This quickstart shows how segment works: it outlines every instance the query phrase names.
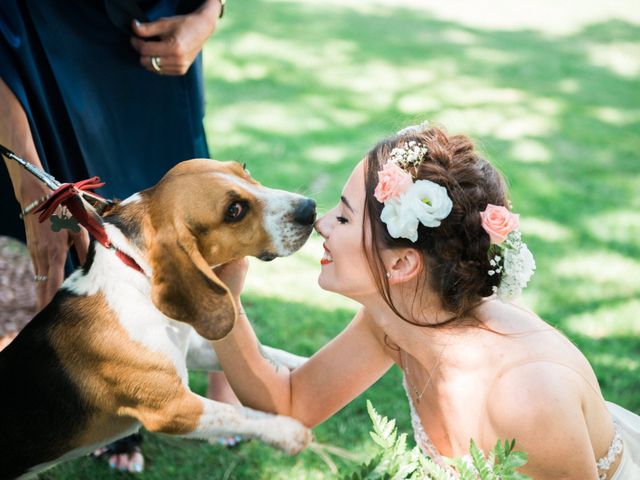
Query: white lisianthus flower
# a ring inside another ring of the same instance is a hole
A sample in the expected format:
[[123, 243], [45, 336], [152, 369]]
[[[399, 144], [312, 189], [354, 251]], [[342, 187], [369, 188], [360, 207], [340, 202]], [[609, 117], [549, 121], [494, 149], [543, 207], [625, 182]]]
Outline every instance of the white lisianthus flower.
[[440, 225], [442, 220], [448, 216], [452, 208], [452, 203], [445, 188], [433, 182], [426, 180], [418, 180], [399, 196], [385, 202], [381, 215], [381, 220], [386, 224], [390, 235], [394, 238], [406, 238], [416, 243], [418, 236], [418, 226], [420, 222], [428, 227], [436, 227]]
[[446, 188], [429, 180], [417, 180], [402, 196], [401, 203], [412, 210], [414, 214], [421, 223], [428, 227], [438, 227], [443, 219], [447, 217], [452, 209], [452, 202], [448, 195]]
[[414, 242], [418, 239], [417, 231], [418, 225], [418, 220], [413, 211], [405, 206], [402, 201], [404, 194], [402, 196], [388, 200], [384, 203], [384, 207], [381, 213], [381, 220], [387, 225], [387, 229], [390, 235], [394, 238], [406, 238]]

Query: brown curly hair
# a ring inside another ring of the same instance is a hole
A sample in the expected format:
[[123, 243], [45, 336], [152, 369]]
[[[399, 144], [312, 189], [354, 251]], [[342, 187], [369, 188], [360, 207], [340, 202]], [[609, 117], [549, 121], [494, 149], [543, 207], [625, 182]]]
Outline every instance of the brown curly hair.
[[[508, 206], [508, 200], [504, 179], [496, 169], [476, 152], [473, 142], [464, 135], [449, 136], [442, 128], [428, 127], [404, 132], [383, 140], [367, 153], [365, 164], [365, 219], [369, 218], [371, 223], [371, 250], [373, 254], [367, 256], [370, 268], [379, 290], [392, 310], [409, 323], [423, 325], [405, 317], [393, 304], [384, 266], [380, 254], [380, 249], [407, 247], [416, 249], [422, 253], [426, 272], [424, 279], [441, 300], [443, 307], [454, 314], [452, 318], [440, 324], [447, 323], [461, 317], [474, 308], [483, 297], [490, 296], [502, 277], [499, 272], [489, 277], [490, 239], [482, 227], [480, 213], [490, 204]], [[380, 217], [384, 205], [373, 196], [379, 179], [378, 174], [388, 159], [393, 148], [401, 147], [412, 140], [427, 147], [428, 151], [418, 166], [410, 172], [416, 180], [429, 180], [446, 188], [453, 205], [451, 212], [438, 227], [432, 228], [419, 224], [417, 241], [391, 237]]]

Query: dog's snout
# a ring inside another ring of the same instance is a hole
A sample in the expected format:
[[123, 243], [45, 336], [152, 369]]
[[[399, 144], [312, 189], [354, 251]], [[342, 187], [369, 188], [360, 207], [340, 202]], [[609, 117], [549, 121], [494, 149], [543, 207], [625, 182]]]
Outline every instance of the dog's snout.
[[272, 244], [259, 258], [269, 260], [271, 255], [275, 257], [287, 256], [298, 250], [305, 242], [312, 232], [316, 216], [316, 202], [304, 196], [284, 191], [273, 191], [272, 202], [267, 204], [265, 223], [266, 231], [270, 236]]
[[307, 226], [307, 225], [311, 225], [315, 222], [316, 216], [316, 204], [314, 200], [310, 199], [303, 199], [296, 208], [294, 214], [294, 218], [296, 223]]

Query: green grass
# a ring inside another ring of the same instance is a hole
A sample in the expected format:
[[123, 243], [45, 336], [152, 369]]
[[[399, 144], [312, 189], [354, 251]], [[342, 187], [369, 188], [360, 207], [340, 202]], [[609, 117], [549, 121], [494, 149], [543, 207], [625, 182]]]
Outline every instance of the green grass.
[[[246, 161], [254, 177], [266, 185], [308, 193], [318, 200], [321, 212], [332, 206], [356, 161], [380, 138], [406, 125], [428, 119], [445, 125], [450, 132], [470, 134], [508, 178], [515, 210], [522, 215], [522, 231], [537, 259], [538, 270], [522, 301], [567, 334], [591, 360], [607, 398], [637, 412], [640, 408], [640, 114], [640, 22], [634, 1], [607, 7], [597, 2], [540, 2], [535, 11], [522, 12], [504, 1], [480, 8], [472, 1], [456, 2], [457, 10], [441, 2], [379, 1], [245, 1], [230, 2], [218, 33], [206, 47], [207, 130], [214, 158]], [[320, 290], [315, 283], [321, 251], [320, 241], [315, 237], [296, 256], [267, 264], [253, 262], [245, 300], [262, 342], [309, 356], [345, 326], [355, 310], [354, 304]], [[245, 479], [333, 478], [326, 464], [311, 450], [290, 458], [254, 441], [231, 451], [201, 443], [146, 434], [145, 453], [148, 463], [143, 479]], [[370, 398], [380, 414], [398, 417], [400, 431], [409, 431], [408, 409], [395, 368], [371, 389], [314, 431], [318, 441], [364, 455], [373, 450], [364, 398]], [[42, 479], [105, 479], [120, 475], [86, 457], [57, 467], [42, 475]], [[199, 372], [192, 375], [193, 389], [203, 394], [207, 379]], [[346, 473], [353, 463], [333, 457], [342, 473]]]

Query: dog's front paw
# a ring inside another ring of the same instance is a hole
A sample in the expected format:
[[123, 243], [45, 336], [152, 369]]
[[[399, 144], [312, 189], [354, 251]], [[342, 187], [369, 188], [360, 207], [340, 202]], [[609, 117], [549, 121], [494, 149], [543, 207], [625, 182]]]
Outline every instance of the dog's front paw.
[[293, 418], [284, 416], [276, 416], [268, 421], [268, 424], [262, 434], [263, 440], [290, 455], [296, 454], [305, 448], [312, 440], [312, 435], [311, 430]]

